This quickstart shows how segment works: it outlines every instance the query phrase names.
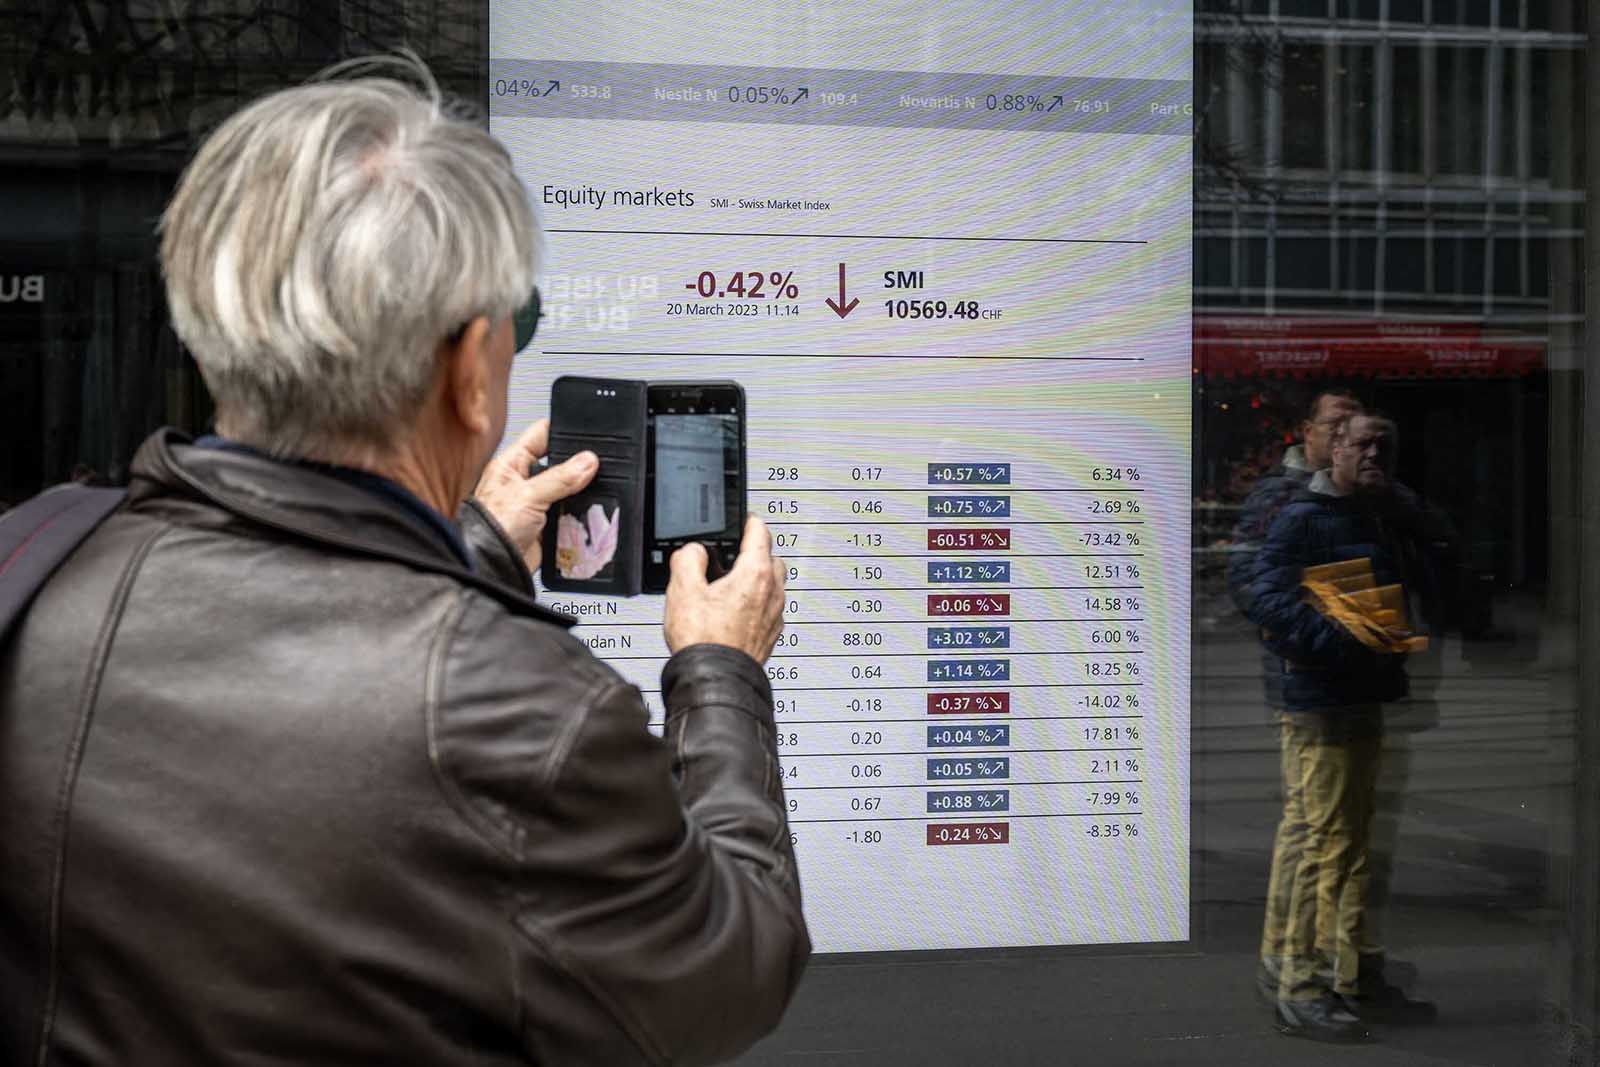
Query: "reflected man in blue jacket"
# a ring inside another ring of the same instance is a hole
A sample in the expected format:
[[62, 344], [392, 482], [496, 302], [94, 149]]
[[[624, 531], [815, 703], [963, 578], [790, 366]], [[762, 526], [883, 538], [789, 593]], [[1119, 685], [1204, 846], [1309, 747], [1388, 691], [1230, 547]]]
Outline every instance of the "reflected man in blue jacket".
[[[1281, 946], [1276, 1005], [1281, 1030], [1328, 1042], [1367, 1038], [1362, 1018], [1380, 1017], [1404, 996], [1391, 987], [1361, 987], [1361, 951], [1372, 950], [1364, 929], [1371, 872], [1369, 853], [1383, 734], [1382, 704], [1403, 698], [1409, 692], [1404, 657], [1372, 650], [1304, 600], [1301, 584], [1306, 567], [1366, 558], [1379, 585], [1401, 585], [1410, 596], [1427, 583], [1421, 513], [1416, 497], [1393, 482], [1398, 432], [1391, 419], [1359, 412], [1344, 417], [1333, 430], [1329, 467], [1315, 472], [1270, 521], [1259, 552], [1239, 566], [1234, 592], [1247, 617], [1261, 628], [1267, 661], [1269, 691], [1281, 691], [1285, 810], [1275, 850], [1264, 943]], [[1318, 952], [1319, 930], [1333, 959], [1325, 963]]]

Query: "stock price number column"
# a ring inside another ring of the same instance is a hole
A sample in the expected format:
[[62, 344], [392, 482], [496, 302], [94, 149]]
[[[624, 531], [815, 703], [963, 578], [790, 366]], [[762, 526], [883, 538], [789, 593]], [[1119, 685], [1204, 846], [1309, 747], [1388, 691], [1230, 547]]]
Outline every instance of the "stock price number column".
[[785, 629], [767, 669], [775, 691], [779, 752], [792, 830], [801, 851], [876, 851], [916, 812], [914, 791], [921, 778], [916, 760], [924, 746], [916, 704], [924, 687], [918, 673], [922, 653], [915, 598], [920, 554], [912, 499], [891, 485], [884, 466], [873, 463], [843, 464], [816, 459], [800, 464], [752, 467], [752, 508], [767, 521], [789, 582]]

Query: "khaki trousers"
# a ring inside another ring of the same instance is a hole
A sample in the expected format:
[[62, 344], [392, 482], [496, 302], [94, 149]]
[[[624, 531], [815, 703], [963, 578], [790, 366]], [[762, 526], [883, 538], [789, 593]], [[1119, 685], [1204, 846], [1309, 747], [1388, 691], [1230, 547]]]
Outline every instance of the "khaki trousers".
[[1313, 1000], [1325, 989], [1355, 995], [1361, 952], [1370, 945], [1367, 929], [1367, 898], [1372, 872], [1369, 856], [1382, 747], [1381, 711], [1374, 705], [1322, 713], [1280, 713], [1280, 730], [1284, 809], [1275, 840], [1261, 950], [1263, 959], [1278, 964], [1280, 998]]

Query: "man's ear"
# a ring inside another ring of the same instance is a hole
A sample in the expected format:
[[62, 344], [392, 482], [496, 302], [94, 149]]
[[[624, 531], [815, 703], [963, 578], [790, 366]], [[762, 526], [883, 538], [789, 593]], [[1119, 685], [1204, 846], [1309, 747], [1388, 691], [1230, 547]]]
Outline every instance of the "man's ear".
[[469, 323], [458, 340], [443, 345], [440, 355], [444, 363], [443, 369], [446, 409], [454, 414], [460, 424], [475, 437], [491, 433], [494, 424], [492, 416], [491, 363], [489, 344], [493, 330], [488, 318], [480, 316]]

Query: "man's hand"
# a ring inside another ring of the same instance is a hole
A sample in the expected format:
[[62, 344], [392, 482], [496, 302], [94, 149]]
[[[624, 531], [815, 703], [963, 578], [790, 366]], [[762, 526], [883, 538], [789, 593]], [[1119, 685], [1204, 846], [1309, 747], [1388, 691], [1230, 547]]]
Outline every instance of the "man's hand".
[[706, 579], [707, 553], [703, 546], [693, 543], [677, 550], [671, 558], [671, 578], [666, 597], [664, 629], [667, 646], [672, 653], [701, 642], [734, 647], [764, 664], [783, 628], [784, 580], [781, 564], [771, 555], [771, 537], [763, 522], [751, 515], [747, 521], [738, 559], [727, 575], [709, 584]]
[[593, 452], [583, 451], [561, 464], [542, 470], [535, 465], [548, 453], [549, 419], [541, 419], [530, 426], [518, 440], [489, 462], [473, 494], [508, 534], [532, 572], [538, 572], [541, 560], [541, 538], [549, 508], [557, 502], [578, 492], [591, 482], [598, 470], [599, 460]]

